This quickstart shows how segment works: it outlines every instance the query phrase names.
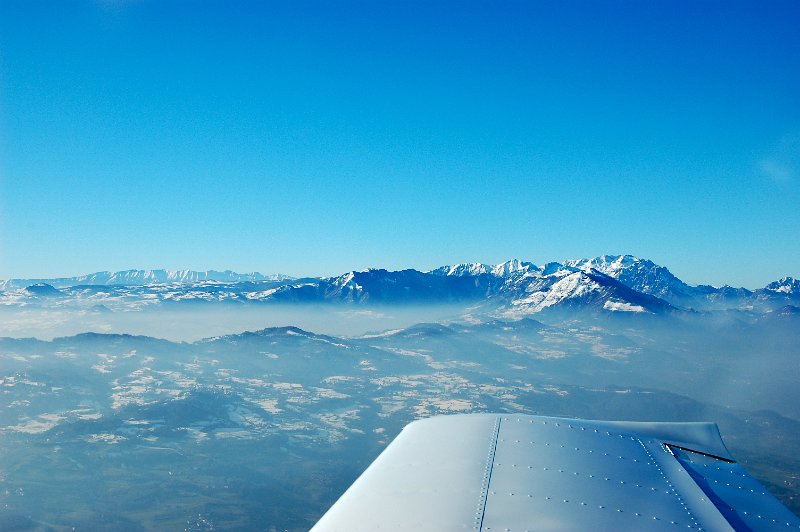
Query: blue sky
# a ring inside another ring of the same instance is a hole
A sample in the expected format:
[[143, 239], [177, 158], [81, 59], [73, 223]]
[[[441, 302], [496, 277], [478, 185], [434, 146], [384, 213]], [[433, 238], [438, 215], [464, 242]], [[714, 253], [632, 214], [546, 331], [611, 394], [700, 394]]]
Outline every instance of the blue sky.
[[800, 6], [797, 2], [488, 2], [272, 2], [98, 1], [48, 2], [0, 2], [0, 278], [68, 275], [129, 268], [220, 269], [318, 276], [371, 267], [426, 269], [461, 261], [499, 262], [512, 256], [538, 262], [629, 252], [665, 265], [685, 281], [758, 287], [785, 275], [800, 276]]

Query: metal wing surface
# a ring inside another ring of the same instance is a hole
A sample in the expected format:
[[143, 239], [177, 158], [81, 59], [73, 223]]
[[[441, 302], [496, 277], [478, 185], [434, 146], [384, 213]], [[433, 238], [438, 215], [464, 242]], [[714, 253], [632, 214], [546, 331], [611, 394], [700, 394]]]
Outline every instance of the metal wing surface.
[[459, 530], [510, 531], [537, 530], [800, 530], [800, 520], [741, 468], [728, 453], [714, 423], [650, 423], [593, 421], [523, 415], [470, 414], [428, 418], [410, 423], [315, 525], [313, 531], [422, 530], [440, 531]]

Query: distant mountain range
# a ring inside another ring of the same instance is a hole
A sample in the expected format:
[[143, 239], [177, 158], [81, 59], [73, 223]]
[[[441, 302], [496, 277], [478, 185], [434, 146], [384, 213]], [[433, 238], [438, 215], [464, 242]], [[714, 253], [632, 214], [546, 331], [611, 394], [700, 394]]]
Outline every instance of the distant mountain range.
[[462, 304], [476, 306], [488, 312], [508, 317], [516, 317], [543, 312], [580, 309], [598, 312], [663, 314], [673, 312], [727, 310], [731, 309], [764, 312], [800, 305], [800, 280], [786, 277], [757, 290], [730, 287], [692, 286], [680, 280], [665, 267], [630, 255], [608, 256], [549, 263], [542, 266], [514, 259], [497, 265], [470, 263], [445, 266], [426, 272], [410, 269], [399, 271], [372, 269], [351, 272], [335, 277], [297, 279], [286, 275], [239, 274], [231, 271], [149, 270], [130, 270], [122, 272], [101, 272], [79, 277], [51, 279], [16, 279], [0, 282], [0, 304], [10, 306], [92, 306], [104, 309], [135, 309], [157, 304], [217, 302], [242, 303], [445, 304]]
[[12, 279], [4, 281], [0, 280], [0, 290], [4, 291], [39, 284], [47, 284], [57, 288], [64, 288], [85, 285], [120, 286], [138, 286], [167, 283], [195, 283], [203, 281], [237, 282], [256, 281], [269, 281], [290, 279], [290, 277], [280, 274], [267, 276], [257, 272], [241, 274], [229, 270], [221, 271], [210, 270], [206, 271], [155, 269], [157, 270], [128, 270], [116, 272], [103, 271], [81, 276], [46, 279]]

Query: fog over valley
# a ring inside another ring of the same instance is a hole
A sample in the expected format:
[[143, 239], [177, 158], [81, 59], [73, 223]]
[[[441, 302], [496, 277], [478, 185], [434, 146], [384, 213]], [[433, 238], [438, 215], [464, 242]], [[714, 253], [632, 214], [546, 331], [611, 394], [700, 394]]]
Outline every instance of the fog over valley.
[[358, 308], [311, 304], [283, 306], [261, 305], [206, 305], [155, 307], [139, 311], [111, 311], [106, 309], [16, 308], [0, 307], [0, 336], [17, 337], [33, 337], [46, 340], [88, 332], [142, 335], [179, 342], [184, 341], [193, 342], [204, 338], [272, 327], [294, 325], [304, 329], [325, 334], [353, 336], [405, 327], [421, 322], [457, 319], [463, 315], [463, 305], [413, 305]]

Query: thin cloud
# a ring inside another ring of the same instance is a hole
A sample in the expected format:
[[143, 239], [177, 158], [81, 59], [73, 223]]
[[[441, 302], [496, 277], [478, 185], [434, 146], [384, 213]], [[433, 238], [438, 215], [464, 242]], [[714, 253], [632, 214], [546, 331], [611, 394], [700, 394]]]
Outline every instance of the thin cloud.
[[758, 167], [762, 175], [777, 183], [785, 184], [796, 181], [800, 176], [800, 134], [791, 134], [783, 137], [779, 142], [775, 148], [769, 155], [758, 162]]

